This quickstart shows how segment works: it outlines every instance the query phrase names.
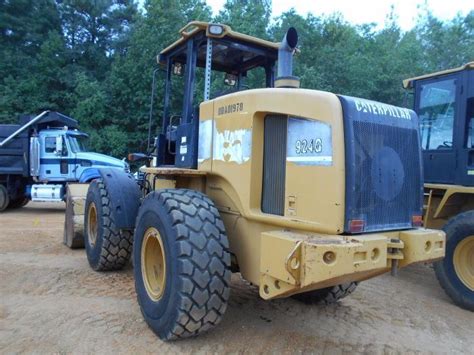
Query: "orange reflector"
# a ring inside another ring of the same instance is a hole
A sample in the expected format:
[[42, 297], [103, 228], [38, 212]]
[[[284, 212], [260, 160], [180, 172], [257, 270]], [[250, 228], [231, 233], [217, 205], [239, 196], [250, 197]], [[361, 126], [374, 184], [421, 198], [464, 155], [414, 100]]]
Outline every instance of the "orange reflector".
[[419, 227], [421, 227], [423, 224], [422, 216], [420, 215], [413, 215], [412, 218], [412, 226]]
[[358, 233], [363, 232], [365, 225], [365, 224], [364, 220], [351, 220], [349, 223], [349, 229], [351, 233]]

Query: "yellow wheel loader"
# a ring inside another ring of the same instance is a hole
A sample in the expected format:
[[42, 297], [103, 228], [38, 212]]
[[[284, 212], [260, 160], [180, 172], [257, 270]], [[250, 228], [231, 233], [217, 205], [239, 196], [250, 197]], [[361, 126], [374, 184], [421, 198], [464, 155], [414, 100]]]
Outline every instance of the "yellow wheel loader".
[[258, 286], [260, 295], [264, 300], [293, 296], [308, 301], [334, 301], [352, 292], [358, 282], [414, 263], [438, 260], [444, 257], [445, 237], [443, 232], [421, 228], [423, 192], [418, 118], [413, 111], [376, 102], [319, 91], [299, 88], [299, 79], [292, 74], [292, 62], [298, 39], [296, 29], [290, 28], [281, 43], [274, 43], [236, 32], [226, 25], [192, 21], [180, 31], [180, 38], [160, 53], [157, 59], [165, 74], [162, 131], [155, 137], [152, 153], [130, 155], [131, 160], [144, 160], [140, 185], [130, 175], [110, 169], [100, 169], [101, 178], [91, 183], [87, 195], [84, 214], [85, 242], [89, 262], [96, 271], [121, 268], [129, 256], [132, 242], [135, 283], [138, 301], [147, 324], [161, 339], [168, 340], [195, 336], [221, 322], [229, 297], [231, 272], [240, 272], [243, 278]]
[[434, 264], [435, 271], [440, 284], [456, 305], [474, 312], [474, 61], [461, 67], [404, 80], [404, 87], [414, 91], [414, 108], [420, 119], [421, 141], [424, 167], [425, 199], [424, 225], [429, 228], [443, 229], [446, 233], [447, 242], [445, 259]]

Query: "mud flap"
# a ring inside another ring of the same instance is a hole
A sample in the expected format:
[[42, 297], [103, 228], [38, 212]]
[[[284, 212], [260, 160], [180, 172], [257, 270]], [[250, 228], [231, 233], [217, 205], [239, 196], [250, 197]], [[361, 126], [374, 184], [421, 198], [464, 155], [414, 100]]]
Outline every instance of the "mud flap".
[[110, 168], [98, 169], [102, 179], [109, 195], [111, 206], [111, 212], [115, 225], [119, 229], [131, 230], [133, 231], [135, 227], [135, 222], [141, 202], [141, 192], [138, 184], [132, 175], [116, 169]]

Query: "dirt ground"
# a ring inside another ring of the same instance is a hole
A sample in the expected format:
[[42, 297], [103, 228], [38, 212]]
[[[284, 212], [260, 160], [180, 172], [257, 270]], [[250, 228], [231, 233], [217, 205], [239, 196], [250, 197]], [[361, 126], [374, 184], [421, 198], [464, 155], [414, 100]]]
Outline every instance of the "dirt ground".
[[34, 352], [41, 353], [146, 353], [150, 352], [209, 353], [237, 352], [260, 353], [270, 352], [285, 353], [303, 352], [336, 354], [353, 352], [384, 353], [401, 352], [474, 353], [474, 313], [456, 308], [440, 288], [430, 266], [419, 265], [402, 270], [397, 279], [387, 275], [360, 284], [355, 293], [334, 306], [308, 306], [291, 299], [268, 301], [259, 300], [257, 289], [244, 283], [238, 275], [233, 275], [232, 289], [229, 306], [224, 320], [216, 329], [197, 338], [164, 344], [148, 328], [141, 315], [135, 296], [132, 267], [121, 272], [97, 273], [89, 269], [84, 250], [70, 250], [62, 244], [64, 205], [31, 203], [25, 208], [0, 214], [0, 353]]

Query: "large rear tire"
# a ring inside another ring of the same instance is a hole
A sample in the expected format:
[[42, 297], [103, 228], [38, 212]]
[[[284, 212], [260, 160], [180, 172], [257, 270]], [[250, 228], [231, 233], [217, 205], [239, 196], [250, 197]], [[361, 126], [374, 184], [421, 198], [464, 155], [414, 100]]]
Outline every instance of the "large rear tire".
[[105, 184], [100, 180], [94, 180], [90, 185], [87, 193], [84, 218], [84, 241], [88, 260], [91, 267], [97, 271], [106, 271], [122, 269], [129, 261], [132, 251], [133, 235], [131, 231], [119, 230], [115, 225], [111, 211], [110, 199]]
[[8, 206], [10, 202], [10, 200], [8, 192], [5, 186], [1, 184], [0, 185], [0, 212], [4, 211]]
[[335, 303], [344, 298], [353, 292], [356, 288], [358, 284], [357, 282], [350, 282], [344, 284], [303, 293], [292, 296], [295, 299], [304, 303], [309, 304], [313, 304], [322, 303], [327, 305]]
[[443, 260], [434, 263], [434, 269], [439, 282], [446, 293], [453, 301], [458, 306], [467, 310], [474, 311], [474, 211], [469, 211], [460, 214], [449, 220], [443, 229], [446, 234], [446, 254]]
[[217, 325], [221, 320], [226, 309], [230, 290], [230, 258], [228, 242], [223, 223], [216, 208], [210, 199], [196, 191], [181, 189], [166, 189], [150, 193], [144, 200], [139, 210], [136, 226], [133, 251], [135, 284], [138, 301], [143, 315], [150, 328], [163, 340], [171, 340], [194, 336]]

